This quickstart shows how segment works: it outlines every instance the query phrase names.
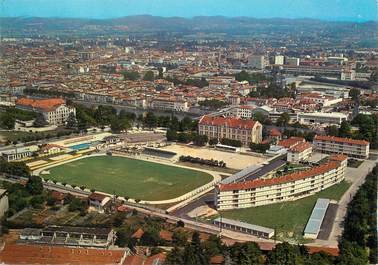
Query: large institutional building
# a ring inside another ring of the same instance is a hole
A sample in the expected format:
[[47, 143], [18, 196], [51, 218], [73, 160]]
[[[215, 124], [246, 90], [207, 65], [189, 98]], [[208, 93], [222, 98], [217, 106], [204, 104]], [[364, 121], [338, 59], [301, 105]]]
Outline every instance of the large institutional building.
[[258, 121], [238, 119], [236, 118], [212, 117], [204, 115], [199, 121], [198, 130], [200, 135], [207, 135], [209, 139], [213, 138], [220, 139], [224, 138], [236, 140], [240, 140], [245, 147], [251, 143], [260, 143], [262, 140], [262, 125]]
[[16, 108], [24, 110], [37, 112], [42, 114], [47, 122], [51, 125], [58, 125], [56, 126], [64, 125], [68, 118], [70, 114], [76, 115], [76, 109], [73, 107], [67, 106], [65, 100], [60, 98], [46, 99], [37, 99], [25, 98], [21, 98], [16, 101]]
[[317, 135], [314, 139], [313, 144], [316, 150], [323, 153], [331, 153], [344, 154], [350, 157], [362, 158], [365, 159], [369, 157], [369, 147], [370, 145], [368, 141], [362, 140], [356, 140], [347, 138], [343, 138], [330, 136], [325, 136]]
[[276, 203], [279, 202], [296, 200], [311, 195], [327, 188], [342, 181], [344, 177], [347, 164], [347, 157], [343, 155], [331, 155], [328, 162], [304, 171], [297, 172], [278, 177], [262, 178], [261, 177], [250, 180], [235, 182], [231, 182], [223, 181], [215, 187], [216, 192], [215, 203], [218, 210], [225, 210], [258, 206]]

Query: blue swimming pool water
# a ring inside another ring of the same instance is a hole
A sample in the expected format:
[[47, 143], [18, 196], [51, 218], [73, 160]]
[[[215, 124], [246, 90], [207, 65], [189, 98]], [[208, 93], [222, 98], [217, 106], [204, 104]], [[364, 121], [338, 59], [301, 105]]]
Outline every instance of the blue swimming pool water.
[[89, 148], [91, 145], [90, 143], [84, 143], [80, 144], [71, 146], [68, 147], [74, 150], [78, 150], [85, 149]]

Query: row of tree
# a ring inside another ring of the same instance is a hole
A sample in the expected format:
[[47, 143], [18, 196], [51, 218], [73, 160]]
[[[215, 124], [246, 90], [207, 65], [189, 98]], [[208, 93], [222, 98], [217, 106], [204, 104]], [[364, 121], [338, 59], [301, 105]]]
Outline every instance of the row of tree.
[[182, 162], [187, 162], [199, 164], [204, 165], [217, 167], [221, 167], [225, 168], [226, 167], [226, 163], [224, 161], [220, 161], [212, 159], [203, 159], [198, 157], [186, 156], [180, 156], [179, 160]]
[[193, 142], [193, 144], [198, 146], [202, 146], [206, 145], [208, 141], [208, 137], [205, 135], [199, 135], [198, 133], [190, 131], [188, 132], [179, 132], [172, 130], [168, 130], [166, 134], [167, 140], [170, 141], [176, 141], [182, 143], [186, 143]]
[[30, 177], [30, 171], [28, 167], [25, 163], [26, 162], [9, 162], [2, 158], [0, 158], [0, 173], [13, 176], [28, 177]]
[[202, 108], [212, 110], [216, 110], [226, 106], [227, 104], [227, 102], [218, 100], [216, 99], [209, 99], [211, 100], [205, 99], [207, 100], [201, 101], [198, 103]]
[[250, 146], [251, 151], [259, 153], [264, 153], [270, 148], [270, 144], [268, 143], [264, 144], [266, 143], [259, 143], [261, 144], [254, 143], [250, 143], [249, 148]]
[[242, 142], [239, 140], [224, 138], [220, 139], [220, 141], [221, 144], [235, 147], [240, 147], [242, 146]]
[[203, 242], [202, 243], [197, 232], [193, 233], [191, 242], [186, 242], [184, 246], [176, 245], [168, 255], [166, 261], [166, 265], [176, 265], [180, 264], [191, 265], [205, 265], [210, 264], [211, 257], [222, 256], [223, 260], [222, 264], [261, 265], [267, 264], [282, 265], [306, 265], [322, 265], [333, 264], [337, 261], [335, 258], [323, 252], [312, 254], [308, 252], [307, 248], [303, 246], [293, 245], [285, 242], [277, 245], [273, 251], [262, 251], [255, 242], [240, 243], [236, 243], [231, 246], [224, 245], [220, 239], [214, 235], [211, 235], [209, 239]]
[[376, 165], [371, 173], [367, 175], [365, 182], [359, 189], [348, 206], [344, 226], [343, 234], [340, 243], [340, 248], [342, 264], [368, 264], [366, 263], [374, 264], [378, 263], [377, 238], [377, 206], [376, 202], [377, 197], [378, 175], [378, 165]]
[[29, 111], [28, 111], [17, 109], [13, 107], [8, 107], [4, 112], [0, 113], [0, 128], [10, 130], [14, 129], [16, 120], [27, 121], [31, 120], [36, 119], [37, 115], [36, 113]]
[[[343, 121], [339, 127], [335, 126], [328, 126], [325, 130], [328, 135], [342, 137], [346, 137], [356, 139], [363, 139], [369, 141], [372, 148], [378, 148], [378, 114], [367, 115], [365, 114], [358, 114], [352, 121], [350, 124], [348, 121]], [[352, 125], [357, 127], [358, 131], [352, 131]]]

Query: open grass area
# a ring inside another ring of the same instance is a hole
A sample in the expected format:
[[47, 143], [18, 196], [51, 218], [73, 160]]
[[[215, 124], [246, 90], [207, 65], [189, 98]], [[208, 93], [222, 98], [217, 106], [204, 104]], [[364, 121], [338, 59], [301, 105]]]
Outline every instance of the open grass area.
[[43, 175], [44, 178], [49, 178], [61, 182], [72, 184], [79, 186], [83, 185], [89, 188], [93, 188], [97, 190], [122, 196], [127, 196], [134, 199], [151, 200], [162, 200], [175, 198], [211, 181], [213, 176], [203, 172], [139, 160], [121, 157], [101, 156], [87, 158], [75, 161], [49, 169], [50, 175]]
[[31, 138], [44, 137], [49, 134], [53, 135], [55, 134], [54, 131], [38, 132], [34, 132], [14, 131], [0, 131], [0, 136], [4, 142], [8, 141], [13, 142], [20, 142], [27, 138]]
[[223, 211], [221, 216], [232, 219], [244, 221], [249, 223], [277, 229], [277, 233], [280, 238], [289, 239], [293, 239], [296, 241], [303, 242], [302, 234], [306, 224], [311, 214], [313, 208], [318, 198], [326, 198], [334, 200], [339, 200], [349, 187], [351, 184], [343, 180], [341, 183], [326, 189], [312, 196], [295, 201], [289, 202], [278, 203], [270, 205], [227, 211]]

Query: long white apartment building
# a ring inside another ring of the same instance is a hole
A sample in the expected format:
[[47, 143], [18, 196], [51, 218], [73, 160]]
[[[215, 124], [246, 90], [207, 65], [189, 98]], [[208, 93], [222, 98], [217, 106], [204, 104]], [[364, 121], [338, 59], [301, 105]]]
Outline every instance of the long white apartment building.
[[287, 201], [292, 201], [306, 197], [325, 189], [333, 185], [341, 182], [344, 178], [347, 165], [347, 157], [343, 155], [334, 155], [330, 157], [329, 161], [319, 166], [303, 171], [293, 173], [279, 177], [264, 179], [259, 178], [242, 182], [219, 184], [216, 186], [215, 203], [218, 210], [224, 210], [253, 207]]
[[167, 110], [181, 112], [185, 112], [189, 110], [188, 103], [187, 101], [181, 100], [172, 99], [160, 98], [155, 98], [157, 99], [153, 99], [150, 105], [150, 107], [154, 109]]
[[327, 136], [315, 135], [313, 142], [314, 148], [318, 151], [323, 153], [336, 154], [344, 154], [350, 157], [366, 159], [369, 157], [369, 152], [370, 142], [363, 140], [357, 140], [348, 138], [344, 138], [331, 136]]
[[328, 113], [324, 112], [315, 112], [309, 113], [301, 112], [303, 113], [298, 113], [297, 120], [302, 124], [324, 124], [329, 125], [327, 124], [339, 125], [349, 117], [345, 114], [337, 112], [332, 112]]

